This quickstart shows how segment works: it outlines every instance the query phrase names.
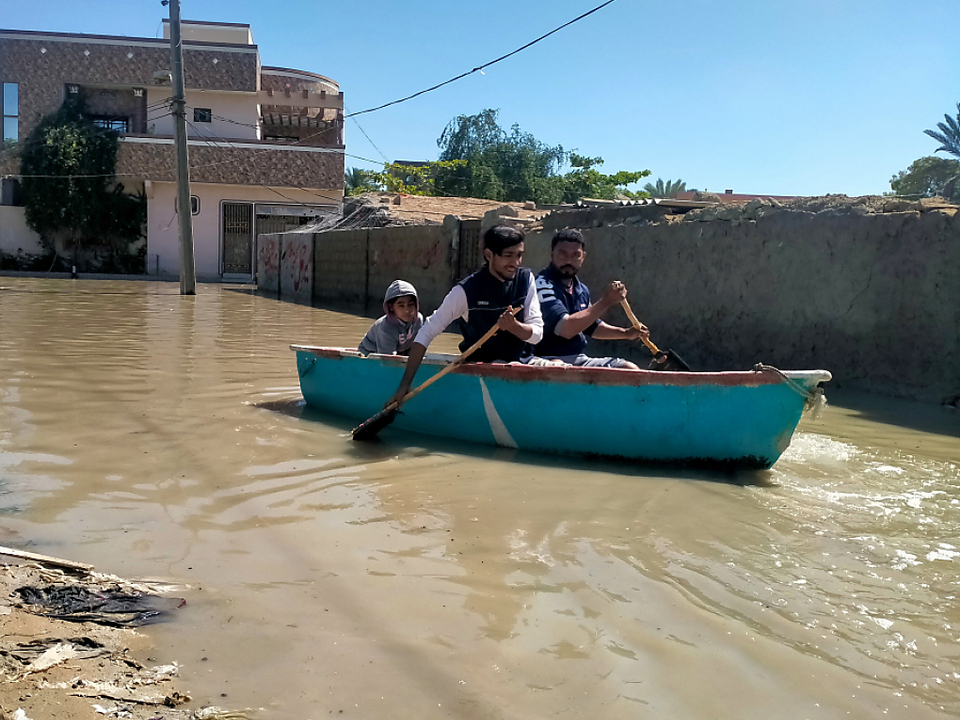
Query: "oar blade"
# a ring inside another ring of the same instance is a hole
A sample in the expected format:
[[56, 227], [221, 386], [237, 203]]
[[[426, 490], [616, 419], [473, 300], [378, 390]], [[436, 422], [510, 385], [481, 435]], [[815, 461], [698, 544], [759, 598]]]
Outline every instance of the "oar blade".
[[652, 357], [648, 369], [660, 371], [675, 371], [690, 372], [691, 368], [677, 353], [672, 350], [667, 350], [666, 352], [662, 351]]
[[379, 432], [392, 423], [396, 417], [399, 411], [395, 406], [381, 411], [368, 419], [352, 431], [353, 441], [368, 441], [376, 438]]
[[671, 349], [668, 349], [666, 354], [669, 360], [676, 370], [687, 372], [691, 372], [690, 366], [675, 352]]

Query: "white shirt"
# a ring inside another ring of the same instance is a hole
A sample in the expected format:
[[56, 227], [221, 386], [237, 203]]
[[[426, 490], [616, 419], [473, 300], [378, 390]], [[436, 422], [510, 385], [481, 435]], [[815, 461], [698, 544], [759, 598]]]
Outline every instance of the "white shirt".
[[[430, 343], [452, 323], [460, 317], [467, 322], [469, 314], [468, 302], [464, 289], [459, 285], [455, 285], [446, 296], [439, 307], [427, 318], [415, 339], [415, 343], [428, 347]], [[532, 344], [536, 344], [543, 338], [543, 323], [540, 306], [535, 283], [531, 282], [524, 303], [524, 323], [532, 327], [532, 336], [525, 341]]]

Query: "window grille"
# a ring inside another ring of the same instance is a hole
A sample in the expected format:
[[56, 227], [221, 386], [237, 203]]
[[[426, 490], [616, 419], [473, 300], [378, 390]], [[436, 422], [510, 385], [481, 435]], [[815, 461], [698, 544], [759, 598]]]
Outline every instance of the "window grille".
[[105, 116], [95, 116], [91, 118], [94, 125], [98, 127], [123, 133], [129, 132], [129, 118], [125, 117]]

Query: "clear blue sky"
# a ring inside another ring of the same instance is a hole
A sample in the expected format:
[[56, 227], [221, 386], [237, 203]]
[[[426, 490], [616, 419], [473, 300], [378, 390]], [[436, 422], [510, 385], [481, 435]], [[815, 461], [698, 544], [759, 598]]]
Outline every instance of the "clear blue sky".
[[[690, 187], [767, 194], [871, 194], [889, 191], [889, 178], [938, 146], [922, 132], [956, 111], [960, 95], [960, 3], [917, 0], [690, 0], [680, 3], [652, 0], [620, 0], [500, 64], [404, 104], [356, 118], [379, 150], [375, 149], [350, 118], [346, 126], [347, 153], [373, 159], [436, 159], [438, 136], [452, 117], [497, 107], [504, 127], [515, 123], [545, 142], [606, 159], [605, 171], [649, 169], [654, 178], [684, 179]], [[339, 82], [349, 111], [362, 110], [415, 92], [500, 56], [600, 4], [601, 0], [414, 0], [284, 1], [181, 0], [183, 19], [249, 23], [264, 64], [318, 72]], [[155, 37], [168, 11], [156, 0], [0, 0], [0, 28]], [[348, 156], [346, 165], [373, 166]]]

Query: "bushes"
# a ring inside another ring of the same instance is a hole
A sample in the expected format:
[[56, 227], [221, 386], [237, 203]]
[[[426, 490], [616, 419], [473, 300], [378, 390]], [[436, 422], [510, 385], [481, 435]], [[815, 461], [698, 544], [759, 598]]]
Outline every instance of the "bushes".
[[23, 178], [23, 197], [27, 224], [40, 235], [42, 244], [52, 253], [72, 255], [80, 269], [87, 271], [104, 269], [90, 266], [91, 258], [106, 257], [109, 265], [145, 272], [142, 260], [137, 266], [136, 258], [122, 259], [130, 245], [143, 237], [147, 202], [144, 192], [133, 195], [126, 193], [124, 186], [115, 179], [118, 133], [98, 127], [88, 118], [82, 99], [68, 98], [57, 112], [43, 118], [24, 143], [20, 153]]

